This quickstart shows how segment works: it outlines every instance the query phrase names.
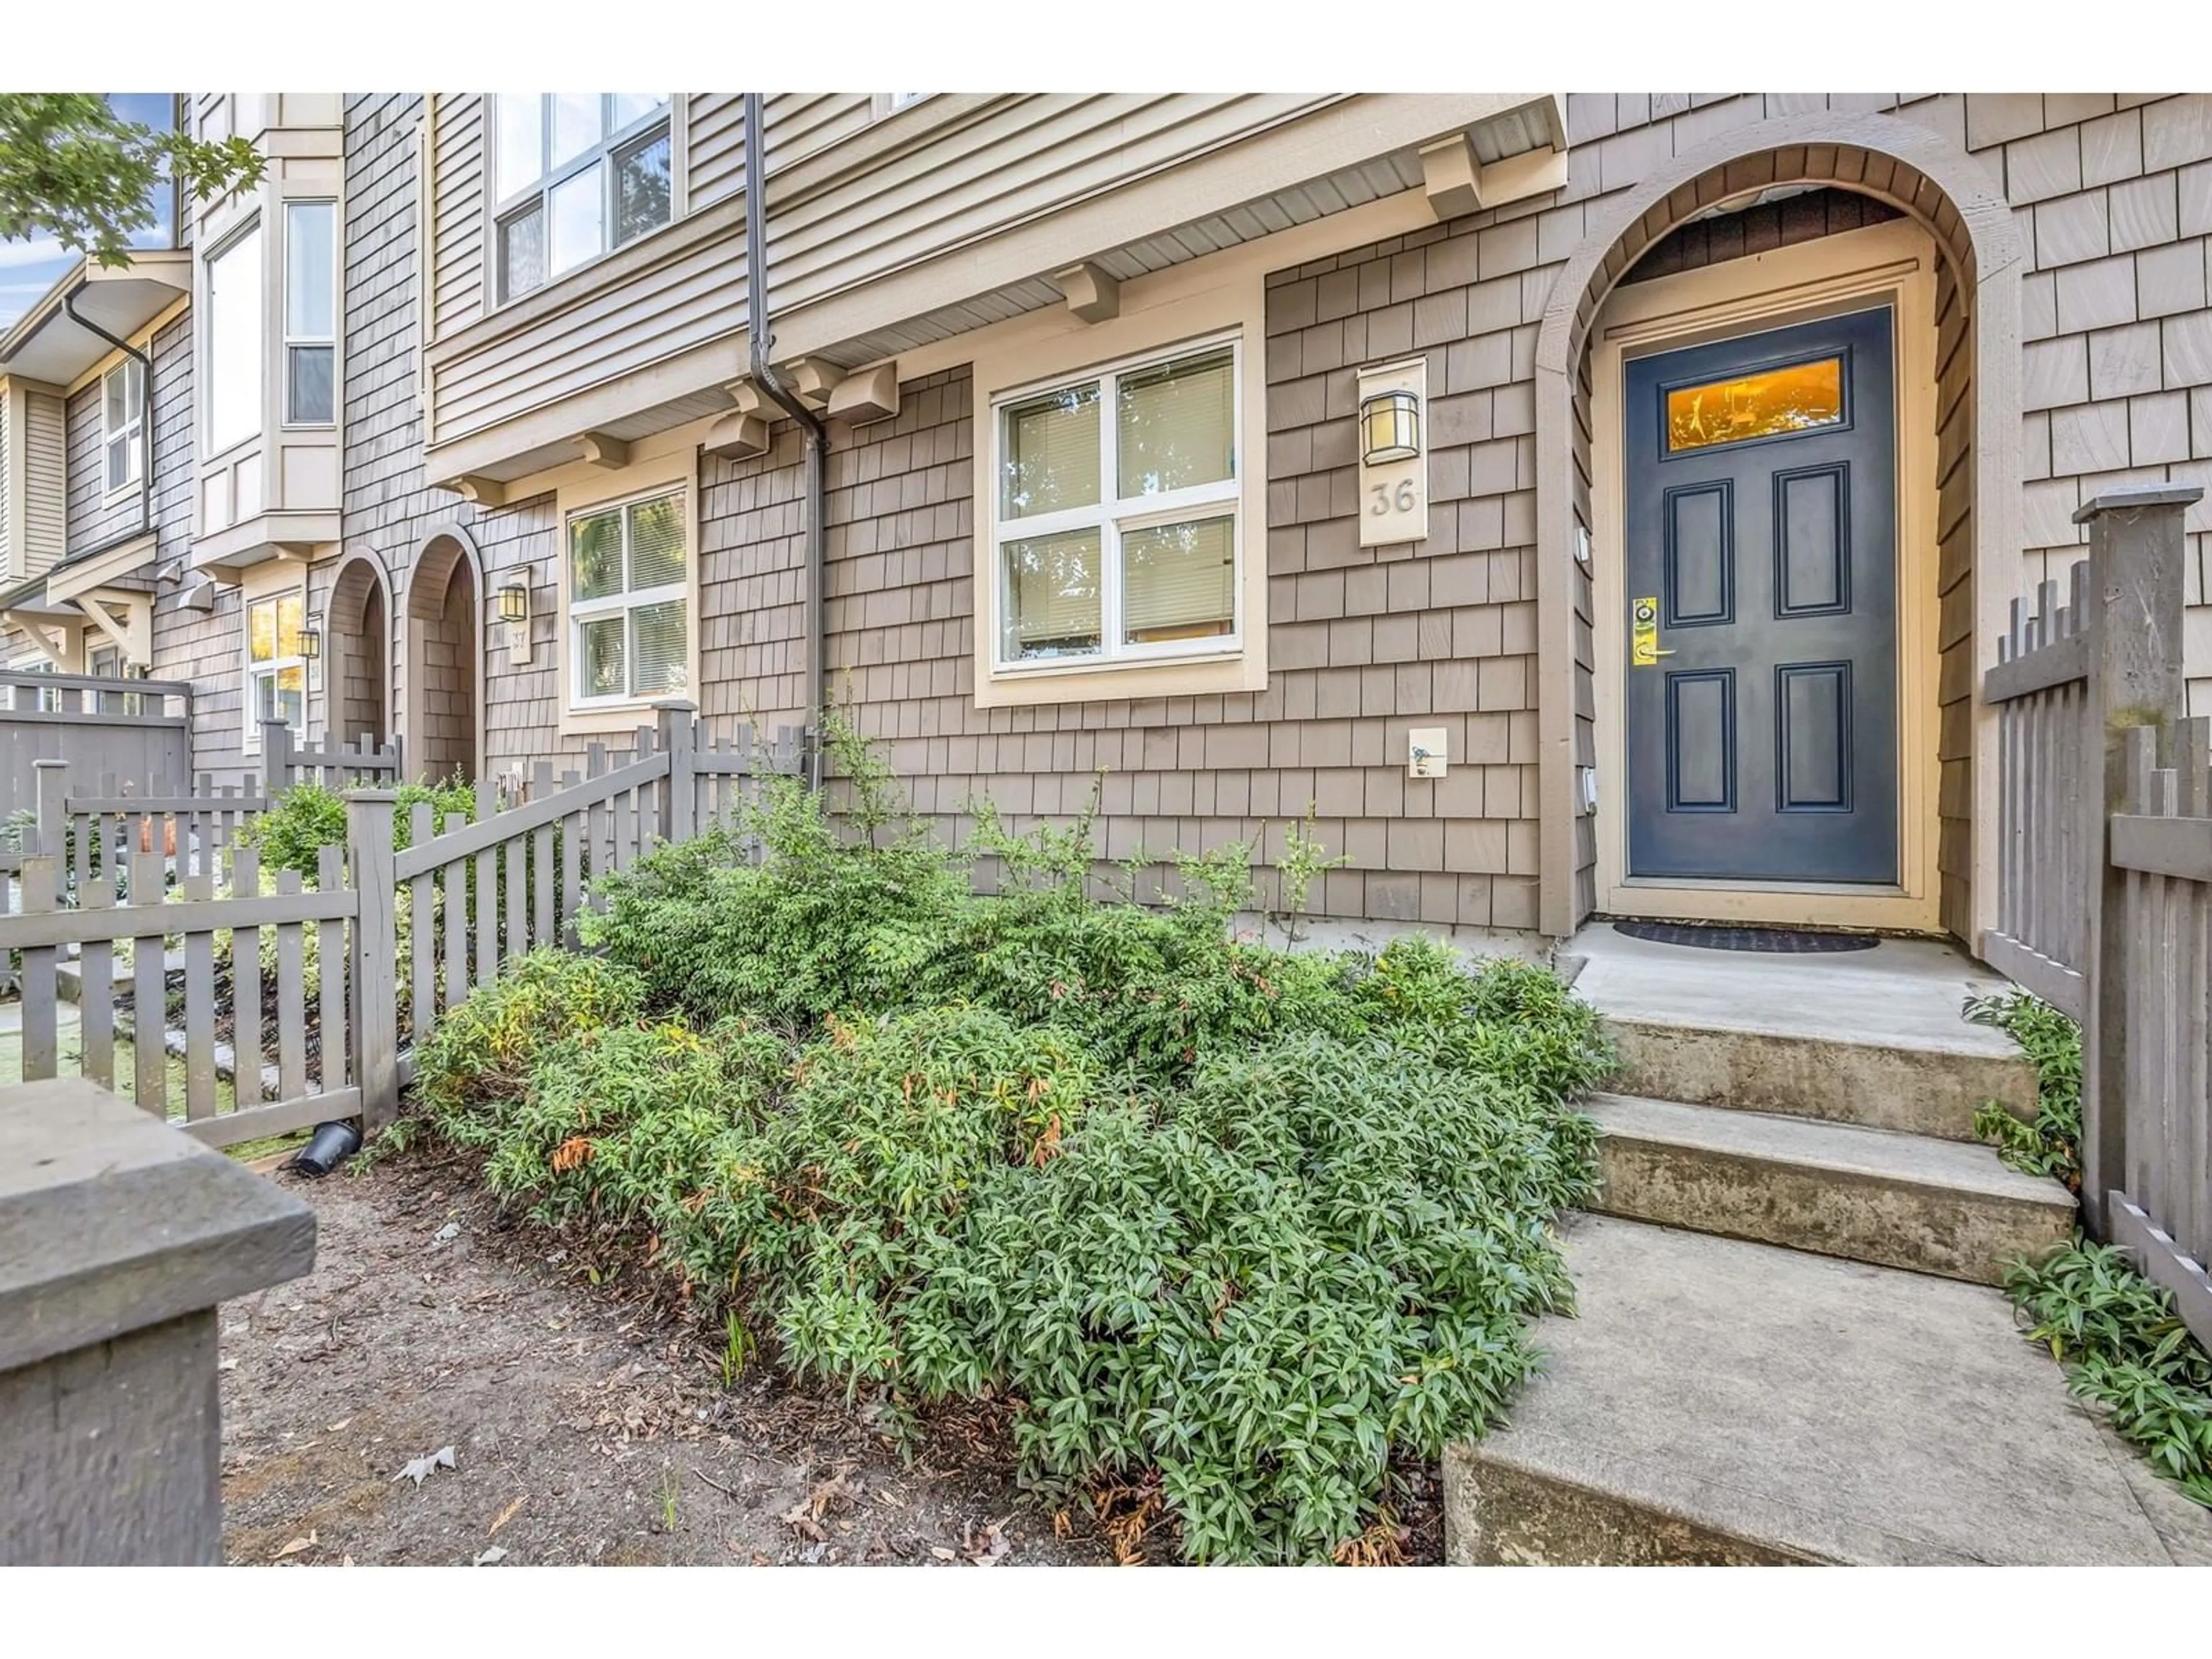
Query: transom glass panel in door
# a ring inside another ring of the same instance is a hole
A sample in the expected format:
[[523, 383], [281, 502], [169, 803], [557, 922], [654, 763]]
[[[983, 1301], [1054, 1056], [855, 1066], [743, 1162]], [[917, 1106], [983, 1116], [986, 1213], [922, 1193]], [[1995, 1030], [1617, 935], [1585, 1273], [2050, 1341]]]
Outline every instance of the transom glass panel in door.
[[1893, 310], [1885, 306], [1629, 361], [1624, 374], [1626, 587], [1629, 877], [1887, 884], [1898, 880], [1897, 514]]

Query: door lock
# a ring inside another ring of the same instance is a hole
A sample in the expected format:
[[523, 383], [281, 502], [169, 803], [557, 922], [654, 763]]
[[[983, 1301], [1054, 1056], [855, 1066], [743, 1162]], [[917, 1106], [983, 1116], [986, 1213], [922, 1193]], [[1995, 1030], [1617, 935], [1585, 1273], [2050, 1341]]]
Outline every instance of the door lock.
[[1658, 645], [1658, 604], [1656, 597], [1641, 597], [1633, 600], [1631, 666], [1656, 666], [1658, 658], [1674, 653], [1670, 650], [1662, 650]]

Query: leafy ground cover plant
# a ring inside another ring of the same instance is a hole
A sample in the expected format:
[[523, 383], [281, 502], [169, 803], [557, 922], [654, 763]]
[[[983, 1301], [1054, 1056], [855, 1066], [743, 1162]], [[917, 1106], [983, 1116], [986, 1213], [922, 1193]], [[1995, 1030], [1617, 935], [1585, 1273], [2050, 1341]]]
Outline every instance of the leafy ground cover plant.
[[2077, 1194], [2081, 1187], [2081, 1048], [2079, 1028], [2063, 1013], [2024, 990], [2015, 988], [1995, 995], [1970, 997], [1964, 1008], [1968, 1019], [2006, 1031], [2037, 1067], [2039, 1109], [2033, 1123], [2025, 1122], [1998, 1102], [1987, 1102], [1976, 1114], [1973, 1127], [1977, 1136], [1996, 1148], [2004, 1163], [2024, 1172], [2058, 1178]]
[[1325, 1560], [1385, 1514], [1392, 1453], [1434, 1458], [1448, 1438], [1481, 1434], [1535, 1364], [1527, 1322], [1572, 1299], [1551, 1226], [1593, 1183], [1594, 1133], [1571, 1104], [1610, 1065], [1594, 1015], [1547, 971], [1512, 963], [1468, 969], [1443, 946], [1409, 939], [1377, 956], [1279, 951], [1231, 932], [1253, 888], [1244, 848], [1182, 860], [1183, 898], [1158, 909], [1099, 896], [1087, 823], [1016, 838], [985, 813], [973, 855], [993, 858], [1000, 895], [974, 897], [966, 865], [900, 816], [872, 757], [845, 734], [843, 822], [793, 781], [774, 780], [733, 830], [654, 853], [601, 886], [608, 908], [586, 925], [602, 956], [536, 952], [451, 1016], [417, 1059], [418, 1106], [407, 1127], [479, 1152], [493, 1188], [673, 1285], [737, 1370], [757, 1352], [878, 1401], [896, 1425], [932, 1401], [988, 1394], [1015, 1401], [1014, 1443], [1026, 1476], [1047, 1488], [1156, 1483], [1194, 1560]]
[[2115, 1429], [2194, 1501], [2212, 1509], [2212, 1355], [2195, 1341], [2176, 1311], [2171, 1293], [2136, 1273], [2120, 1250], [2077, 1237], [2070, 1246], [2043, 1262], [2017, 1264], [2008, 1276], [2007, 1286], [2029, 1326], [2027, 1334], [2067, 1366], [2069, 1384], [2077, 1395], [2108, 1410]]
[[[2077, 1234], [2069, 1245], [2041, 1261], [2014, 1263], [2005, 1284], [2033, 1340], [2065, 1366], [2075, 1394], [2106, 1409], [2117, 1431], [2195, 1501], [2212, 1508], [2212, 1358], [2181, 1322], [2170, 1292], [2137, 1273], [2124, 1253]], [[2078, 1194], [2081, 1182], [2082, 1049], [2079, 1028], [2067, 1015], [2018, 989], [1968, 1001], [1967, 1016], [2009, 1033], [2037, 1067], [2038, 1117], [2028, 1125], [1994, 1102], [1977, 1115], [1975, 1130], [2014, 1168], [2063, 1180]]]

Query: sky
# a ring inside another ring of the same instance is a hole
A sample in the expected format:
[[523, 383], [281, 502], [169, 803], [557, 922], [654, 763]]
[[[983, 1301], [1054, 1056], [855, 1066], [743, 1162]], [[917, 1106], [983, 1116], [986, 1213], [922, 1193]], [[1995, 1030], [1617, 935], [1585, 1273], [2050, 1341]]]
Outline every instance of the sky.
[[[11, 325], [70, 267], [75, 258], [49, 236], [27, 239], [0, 240], [0, 330]], [[172, 94], [106, 94], [111, 103], [127, 118], [166, 130], [171, 122]], [[133, 238], [137, 246], [161, 246], [170, 245], [170, 230], [166, 224]], [[165, 185], [155, 207], [167, 217], [167, 191]]]

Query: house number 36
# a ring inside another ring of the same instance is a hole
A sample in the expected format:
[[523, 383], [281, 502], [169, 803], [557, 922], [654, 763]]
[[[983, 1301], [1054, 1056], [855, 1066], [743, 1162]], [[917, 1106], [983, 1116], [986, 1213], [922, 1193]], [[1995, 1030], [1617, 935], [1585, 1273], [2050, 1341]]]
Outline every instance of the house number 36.
[[1401, 479], [1393, 487], [1379, 483], [1370, 485], [1373, 503], [1369, 510], [1371, 516], [1382, 516], [1393, 511], [1411, 512], [1415, 508], [1416, 501], [1413, 481], [1409, 478]]

